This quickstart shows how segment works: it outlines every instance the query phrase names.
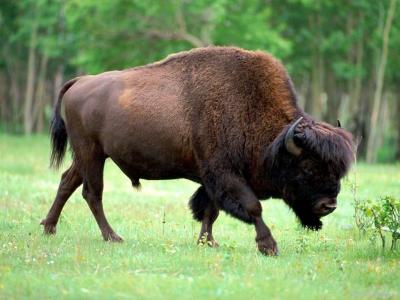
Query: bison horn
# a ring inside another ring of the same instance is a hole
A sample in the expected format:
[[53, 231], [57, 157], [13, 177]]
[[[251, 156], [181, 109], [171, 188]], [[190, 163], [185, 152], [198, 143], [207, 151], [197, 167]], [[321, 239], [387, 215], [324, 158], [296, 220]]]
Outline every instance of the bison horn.
[[304, 117], [300, 117], [289, 129], [286, 134], [284, 142], [285, 144], [286, 150], [290, 153], [296, 156], [299, 156], [301, 153], [302, 149], [295, 144], [293, 139], [294, 135], [294, 132], [297, 126], [303, 118]]
[[340, 128], [341, 128], [341, 125], [340, 120], [337, 120], [337, 127]]

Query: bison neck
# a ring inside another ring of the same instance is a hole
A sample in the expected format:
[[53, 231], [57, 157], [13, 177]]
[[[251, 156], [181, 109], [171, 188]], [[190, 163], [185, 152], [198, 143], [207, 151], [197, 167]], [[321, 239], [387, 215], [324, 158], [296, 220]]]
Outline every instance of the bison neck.
[[280, 180], [282, 179], [276, 174], [280, 171], [272, 168], [283, 148], [283, 137], [286, 131], [287, 125], [300, 116], [309, 117], [299, 108], [288, 121], [285, 117], [278, 119], [275, 115], [274, 119], [276, 123], [272, 124], [268, 122], [259, 125], [259, 128], [263, 128], [264, 135], [255, 130], [251, 131], [259, 134], [254, 134], [245, 140], [247, 140], [246, 162], [248, 161], [244, 173], [246, 178], [253, 190], [260, 199], [264, 199], [272, 197], [277, 198], [282, 198], [283, 196]]

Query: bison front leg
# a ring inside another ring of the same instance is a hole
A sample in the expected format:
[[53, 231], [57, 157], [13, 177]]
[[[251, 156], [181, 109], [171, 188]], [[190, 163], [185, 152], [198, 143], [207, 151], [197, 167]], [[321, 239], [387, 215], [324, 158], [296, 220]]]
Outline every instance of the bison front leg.
[[256, 231], [256, 241], [258, 248], [260, 252], [266, 255], [272, 255], [270, 256], [278, 255], [278, 249], [277, 244], [272, 235], [268, 227], [267, 226], [264, 222], [261, 216], [260, 217], [256, 217], [254, 222]]
[[190, 199], [189, 205], [193, 215], [194, 219], [202, 223], [201, 229], [198, 240], [198, 244], [206, 244], [212, 247], [219, 247], [218, 243], [214, 239], [212, 231], [213, 224], [217, 218], [219, 214], [219, 210], [216, 206], [214, 202], [209, 198], [203, 186], [201, 186]]
[[269, 229], [262, 219], [262, 207], [260, 202], [255, 195], [244, 179], [230, 175], [225, 174], [214, 178], [208, 186], [209, 193], [213, 193], [221, 208], [229, 214], [249, 224], [254, 224], [256, 232], [256, 240], [257, 246], [260, 252], [266, 255], [278, 255], [278, 250], [277, 245]]
[[272, 235], [270, 230], [264, 222], [262, 218], [262, 207], [260, 202], [255, 196], [248, 186], [244, 186], [240, 192], [238, 193], [242, 195], [238, 198], [239, 202], [244, 209], [249, 215], [252, 219], [254, 226], [255, 224], [256, 238], [255, 238], [259, 251], [263, 254], [273, 256], [278, 254], [278, 249], [277, 244]]

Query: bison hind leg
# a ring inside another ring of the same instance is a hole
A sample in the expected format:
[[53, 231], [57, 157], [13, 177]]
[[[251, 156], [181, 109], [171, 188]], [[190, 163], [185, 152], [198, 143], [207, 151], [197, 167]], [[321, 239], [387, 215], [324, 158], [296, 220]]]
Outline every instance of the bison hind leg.
[[217, 218], [219, 214], [219, 210], [216, 206], [214, 202], [209, 198], [203, 186], [201, 186], [190, 199], [189, 204], [190, 208], [192, 211], [194, 219], [201, 222], [202, 224], [198, 240], [198, 244], [206, 244], [212, 247], [218, 247], [218, 243], [214, 239], [212, 231], [213, 224]]
[[44, 234], [56, 234], [56, 227], [62, 210], [69, 198], [73, 193], [82, 183], [82, 178], [78, 169], [75, 160], [69, 169], [63, 173], [55, 199], [46, 217], [40, 224], [44, 226]]

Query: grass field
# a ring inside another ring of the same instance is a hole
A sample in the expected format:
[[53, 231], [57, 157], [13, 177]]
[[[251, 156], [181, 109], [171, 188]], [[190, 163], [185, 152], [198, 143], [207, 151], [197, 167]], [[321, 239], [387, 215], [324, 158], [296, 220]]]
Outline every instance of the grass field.
[[43, 236], [39, 222], [47, 213], [56, 191], [61, 171], [57, 172], [48, 169], [49, 144], [46, 136], [20, 137], [0, 135], [0, 299], [48, 299], [52, 298], [139, 299], [389, 299], [400, 299], [400, 252], [381, 252], [378, 243], [374, 244], [366, 237], [360, 237], [354, 225], [350, 185], [357, 175], [358, 195], [361, 199], [392, 195], [400, 197], [400, 165], [368, 165], [358, 164], [344, 181], [337, 211], [324, 219], [324, 228], [319, 232], [308, 232], [298, 225], [293, 214], [280, 200], [263, 201], [265, 222], [270, 226], [280, 248], [280, 256], [276, 258], [259, 255], [254, 242], [255, 233], [252, 227], [221, 214], [213, 229], [220, 246], [216, 249], [195, 245], [200, 225], [193, 220], [186, 204], [197, 186], [189, 181], [143, 181], [141, 192], [133, 190], [129, 181], [110, 161], [106, 165], [104, 202], [106, 213], [113, 227], [126, 241], [121, 244], [105, 243], [86, 203], [82, 198], [80, 188], [72, 197], [63, 211], [56, 236]]

